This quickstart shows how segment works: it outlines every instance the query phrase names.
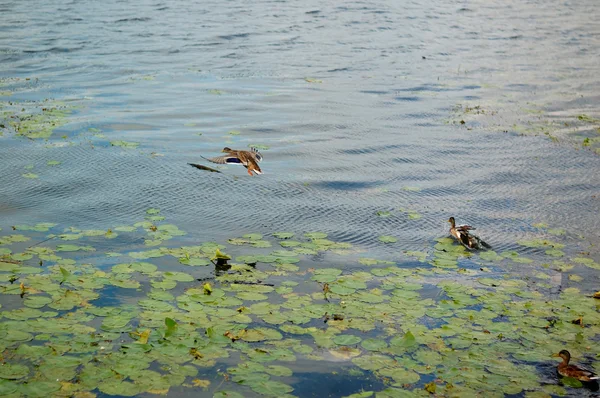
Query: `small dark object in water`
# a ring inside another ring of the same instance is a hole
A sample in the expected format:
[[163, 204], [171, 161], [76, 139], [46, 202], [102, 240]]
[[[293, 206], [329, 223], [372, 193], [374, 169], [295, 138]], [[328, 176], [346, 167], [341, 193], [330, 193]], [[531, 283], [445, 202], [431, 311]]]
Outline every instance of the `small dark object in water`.
[[572, 324], [579, 325], [583, 327], [584, 327], [583, 321], [582, 317], [580, 317], [571, 321]]
[[218, 170], [213, 168], [208, 167], [203, 165], [197, 164], [188, 163], [188, 164], [201, 170], [203, 170], [213, 172], [221, 173], [222, 172]]

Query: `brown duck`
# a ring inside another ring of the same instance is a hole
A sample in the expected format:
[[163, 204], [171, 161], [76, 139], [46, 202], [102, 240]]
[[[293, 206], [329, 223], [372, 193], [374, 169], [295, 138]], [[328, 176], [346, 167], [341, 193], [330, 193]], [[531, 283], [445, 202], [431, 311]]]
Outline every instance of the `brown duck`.
[[258, 163], [262, 161], [263, 157], [256, 148], [251, 148], [251, 150], [234, 150], [228, 147], [226, 147], [221, 151], [227, 155], [211, 158], [204, 158], [208, 161], [219, 164], [242, 164], [247, 170], [249, 175], [254, 175], [251, 173], [262, 174], [262, 171], [258, 165]]
[[470, 250], [475, 250], [483, 248], [491, 248], [491, 246], [482, 240], [478, 237], [474, 235], [469, 232], [470, 230], [474, 230], [475, 228], [469, 225], [462, 225], [456, 226], [454, 217], [450, 217], [448, 221], [451, 225], [450, 234], [455, 238], [466, 248]]
[[558, 353], [551, 356], [554, 357], [560, 357], [563, 361], [558, 365], [557, 370], [560, 376], [575, 378], [583, 382], [590, 382], [596, 380], [600, 378], [590, 371], [579, 367], [575, 365], [569, 364], [571, 356], [568, 350], [562, 350]]

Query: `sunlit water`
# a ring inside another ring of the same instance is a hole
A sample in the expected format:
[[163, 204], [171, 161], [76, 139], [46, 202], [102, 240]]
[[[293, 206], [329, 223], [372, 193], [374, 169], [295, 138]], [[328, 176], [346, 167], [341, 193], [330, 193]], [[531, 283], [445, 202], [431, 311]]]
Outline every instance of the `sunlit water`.
[[[3, 2], [0, 6], [0, 77], [22, 79], [8, 82], [0, 89], [16, 91], [2, 101], [59, 99], [79, 106], [68, 125], [57, 130], [49, 141], [16, 139], [7, 131], [0, 139], [0, 227], [46, 221], [83, 228], [106, 228], [138, 221], [149, 207], [156, 207], [173, 223], [189, 233], [176, 242], [223, 241], [247, 233], [324, 231], [332, 238], [395, 261], [402, 250], [427, 250], [437, 237], [446, 236], [448, 216], [476, 225], [480, 234], [498, 250], [523, 250], [514, 242], [536, 231], [531, 225], [540, 221], [567, 231], [567, 239], [583, 248], [598, 243], [600, 222], [600, 156], [572, 142], [563, 130], [556, 143], [543, 134], [523, 136], [514, 125], [527, 122], [527, 108], [542, 109], [540, 118], [570, 120], [583, 113], [598, 117], [600, 34], [597, 1], [439, 1], [333, 2], [312, 1], [206, 2], [143, 0], [137, 2], [91, 1]], [[262, 176], [249, 177], [243, 168], [229, 167], [220, 174], [203, 172], [187, 166], [189, 162], [208, 164], [199, 156], [216, 156], [224, 146], [242, 149], [254, 144], [265, 145]], [[462, 123], [456, 107], [481, 105], [490, 116]], [[110, 146], [110, 139], [141, 143], [136, 150]], [[398, 237], [397, 244], [384, 246], [377, 240], [381, 234]], [[29, 164], [39, 179], [22, 178]], [[407, 211], [417, 212], [422, 218], [409, 220]], [[97, 138], [89, 129], [98, 129], [107, 138]], [[47, 167], [49, 159], [62, 162], [58, 167]], [[596, 272], [588, 280], [591, 287], [599, 280]], [[391, 211], [390, 217], [378, 217], [377, 211]]]

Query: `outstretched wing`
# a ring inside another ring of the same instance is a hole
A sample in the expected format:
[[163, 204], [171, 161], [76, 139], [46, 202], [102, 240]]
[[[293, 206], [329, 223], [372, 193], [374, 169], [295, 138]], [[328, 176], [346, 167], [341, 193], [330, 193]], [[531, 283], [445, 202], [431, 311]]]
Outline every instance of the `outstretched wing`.
[[210, 158], [204, 158], [207, 160], [214, 163], [219, 164], [243, 164], [243, 163], [238, 157], [229, 155], [225, 155], [223, 156], [216, 157]]
[[469, 225], [460, 225], [455, 227], [457, 231], [466, 231], [473, 230], [477, 229]]

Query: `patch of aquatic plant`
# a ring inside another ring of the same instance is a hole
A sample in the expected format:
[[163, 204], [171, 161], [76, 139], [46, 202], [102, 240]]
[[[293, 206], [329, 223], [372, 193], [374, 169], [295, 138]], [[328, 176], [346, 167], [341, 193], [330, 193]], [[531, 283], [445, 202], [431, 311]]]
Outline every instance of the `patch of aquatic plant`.
[[500, 132], [513, 132], [520, 135], [535, 136], [545, 136], [554, 142], [567, 142], [577, 148], [582, 148], [600, 155], [600, 119], [584, 114], [550, 114], [544, 107], [530, 103], [520, 105], [512, 102], [505, 103], [501, 102], [492, 104], [478, 102], [470, 104], [460, 104], [454, 107], [452, 116], [448, 119], [448, 123], [463, 126], [469, 130], [475, 129]]
[[398, 210], [407, 215], [408, 219], [412, 220], [416, 220], [421, 218], [422, 216], [417, 211], [410, 209], [399, 208]]
[[[12, 396], [69, 396], [166, 394], [174, 387], [190, 389], [192, 393], [218, 397], [261, 396], [290, 397], [299, 392], [295, 374], [305, 373], [308, 363], [325, 373], [334, 359], [357, 374], [377, 377], [385, 387], [357, 392], [353, 396], [491, 396], [522, 394], [529, 396], [565, 395], [575, 384], [547, 384], [555, 375], [540, 373], [555, 364], [549, 355], [567, 347], [580, 363], [599, 356], [600, 315], [593, 294], [571, 287], [557, 291], [549, 281], [553, 272], [543, 265], [556, 257], [547, 250], [564, 250], [574, 267], [598, 266], [591, 255], [571, 255], [563, 243], [538, 236], [518, 244], [533, 251], [526, 265], [535, 276], [523, 278], [521, 274], [504, 271], [503, 266], [523, 256], [516, 252], [468, 252], [450, 238], [441, 238], [423, 251], [407, 251], [395, 262], [373, 258], [354, 258], [358, 250], [346, 242], [335, 242], [324, 232], [276, 232], [269, 235], [249, 231], [222, 243], [200, 242], [184, 247], [174, 239], [187, 233], [164, 219], [159, 209], [151, 208], [141, 222], [95, 230], [44, 223], [6, 227], [0, 236], [0, 321], [0, 394]], [[339, 270], [329, 259], [339, 255], [349, 266]], [[462, 268], [468, 263], [488, 264], [489, 268]]]
[[114, 140], [109, 142], [111, 146], [116, 146], [124, 148], [137, 148], [140, 144], [136, 142], [131, 142], [120, 140]]
[[54, 100], [36, 101], [36, 102], [29, 101], [1, 102], [0, 106], [3, 110], [2, 116], [3, 120], [0, 123], [0, 127], [5, 131], [11, 132], [16, 135], [34, 139], [40, 138], [48, 140], [54, 131], [68, 123], [70, 114], [78, 107], [64, 102]]
[[143, 75], [141, 74], [129, 78], [129, 80], [133, 82], [144, 81], [152, 81], [156, 79], [156, 75], [150, 74]]

